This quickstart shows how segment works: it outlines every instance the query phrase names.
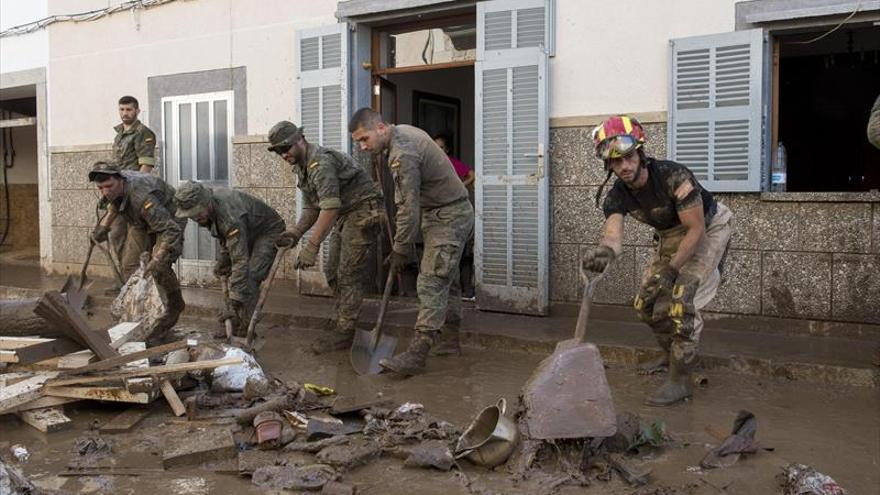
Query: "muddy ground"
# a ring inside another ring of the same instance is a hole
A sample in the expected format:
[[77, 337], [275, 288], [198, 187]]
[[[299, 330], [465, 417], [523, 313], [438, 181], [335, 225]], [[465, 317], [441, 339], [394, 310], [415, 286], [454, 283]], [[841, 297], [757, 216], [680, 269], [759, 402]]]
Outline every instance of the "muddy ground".
[[[631, 368], [611, 366], [607, 371], [618, 412], [629, 411], [648, 419], [663, 419], [675, 442], [664, 448], [644, 451], [632, 459], [636, 465], [651, 468], [648, 487], [632, 488], [615, 475], [610, 482], [592, 480], [589, 487], [562, 486], [557, 493], [665, 494], [678, 493], [708, 494], [725, 493], [760, 494], [781, 493], [776, 479], [781, 467], [789, 462], [804, 463], [832, 476], [852, 494], [880, 493], [880, 396], [877, 389], [823, 385], [709, 371], [707, 384], [697, 391], [694, 401], [664, 410], [642, 406], [642, 398], [662, 381], [663, 376], [637, 376]], [[358, 377], [350, 370], [347, 351], [316, 357], [306, 350], [318, 331], [273, 327], [265, 329], [256, 355], [266, 370], [281, 380], [332, 386], [341, 395], [366, 399], [382, 394], [398, 403], [420, 402], [432, 416], [445, 419], [463, 429], [480, 409], [503, 397], [514, 403], [522, 385], [543, 356], [487, 349], [466, 348], [463, 358], [431, 358], [427, 375], [404, 380], [389, 376]], [[32, 453], [28, 462], [17, 464], [38, 486], [78, 493], [127, 493], [224, 494], [265, 493], [247, 478], [191, 468], [179, 468], [136, 476], [58, 476], [78, 454], [71, 452], [77, 438], [95, 424], [105, 423], [128, 406], [82, 402], [65, 407], [74, 424], [69, 430], [46, 435], [36, 431], [9, 415], [0, 417], [0, 455], [9, 460], [9, 446], [22, 443]], [[544, 493], [551, 480], [538, 474], [526, 480], [516, 480], [503, 465], [491, 472], [461, 461], [462, 471], [444, 472], [403, 467], [402, 460], [384, 457], [346, 473], [341, 481], [358, 485], [360, 494]], [[133, 456], [147, 468], [161, 465], [161, 449], [166, 437], [196, 434], [172, 415], [160, 398], [152, 414], [127, 434], [103, 435], [112, 441], [114, 452]], [[719, 442], [706, 428], [727, 433], [739, 409], [746, 409], [757, 415], [760, 445], [774, 449], [742, 459], [732, 467], [707, 471], [696, 467], [707, 452]], [[177, 330], [183, 334], [199, 333], [218, 325], [212, 321], [188, 319]]]

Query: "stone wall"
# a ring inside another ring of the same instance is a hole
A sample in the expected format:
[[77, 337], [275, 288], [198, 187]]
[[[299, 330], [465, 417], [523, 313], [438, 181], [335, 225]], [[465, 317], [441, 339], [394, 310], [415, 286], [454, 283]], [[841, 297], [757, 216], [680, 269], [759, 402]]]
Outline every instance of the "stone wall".
[[[96, 223], [96, 213], [95, 209], [98, 199], [97, 190], [89, 183], [87, 175], [95, 161], [111, 159], [110, 144], [102, 145], [74, 147], [58, 150], [50, 150], [50, 168], [51, 172], [50, 195], [52, 218], [52, 273], [78, 273], [88, 250], [90, 233]], [[90, 271], [106, 276], [111, 275], [107, 258], [96, 248], [90, 262]]]
[[[733, 232], [723, 283], [708, 310], [720, 313], [870, 323], [880, 323], [880, 228], [880, 193], [751, 193], [717, 195], [734, 213]], [[603, 216], [594, 199], [598, 187], [605, 178], [601, 163], [594, 155], [587, 126], [551, 129], [551, 300], [577, 302], [581, 288], [576, 267], [585, 251], [595, 246], [601, 237]], [[600, 303], [630, 305], [652, 246], [652, 230], [629, 219], [626, 223], [623, 253], [596, 291], [595, 300]], [[666, 158], [666, 124], [646, 124], [649, 141], [647, 147], [648, 155]]]

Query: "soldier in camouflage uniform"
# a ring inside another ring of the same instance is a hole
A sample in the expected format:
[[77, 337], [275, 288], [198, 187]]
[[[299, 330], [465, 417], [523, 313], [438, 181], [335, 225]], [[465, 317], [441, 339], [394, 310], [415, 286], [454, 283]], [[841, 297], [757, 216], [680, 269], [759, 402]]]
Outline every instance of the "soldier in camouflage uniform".
[[277, 253], [276, 243], [285, 229], [285, 223], [279, 214], [264, 202], [244, 192], [226, 188], [209, 188], [197, 182], [185, 182], [179, 186], [174, 199], [177, 205], [177, 216], [181, 218], [191, 218], [201, 226], [207, 228], [213, 237], [219, 240], [220, 248], [214, 270], [215, 277], [229, 276], [230, 310], [221, 312], [218, 318], [221, 322], [231, 318], [237, 335], [244, 335], [257, 301], [261, 284], [266, 278]]
[[[690, 170], [678, 163], [646, 157], [643, 147], [646, 137], [643, 127], [634, 119], [626, 116], [612, 116], [596, 128], [593, 135], [598, 157], [603, 160], [609, 179], [613, 173], [617, 178], [602, 204], [605, 216], [604, 234], [599, 246], [586, 254], [583, 260], [583, 269], [601, 273], [622, 250], [624, 216], [628, 215], [654, 228], [659, 244], [644, 274], [640, 288], [634, 300], [634, 306], [639, 317], [651, 327], [663, 351], [660, 358], [640, 365], [641, 372], [652, 372], [669, 366], [668, 379], [644, 401], [650, 406], [667, 406], [692, 396], [691, 371], [695, 361], [703, 322], [700, 310], [714, 298], [720, 282], [722, 262], [731, 234], [730, 224], [732, 213], [701, 186]], [[596, 197], [597, 205], [601, 194], [601, 187]]]
[[[143, 173], [149, 174], [155, 165], [155, 156], [156, 138], [154, 133], [137, 118], [140, 112], [138, 100], [131, 96], [123, 96], [118, 103], [118, 107], [121, 124], [114, 127], [116, 134], [112, 148], [113, 160], [121, 170], [139, 171]], [[109, 239], [112, 247], [119, 260], [122, 256], [128, 233], [125, 221], [117, 217], [110, 225]], [[139, 238], [131, 241], [138, 245], [143, 245], [147, 239]], [[131, 235], [137, 235], [141, 231], [135, 231]]]
[[[105, 162], [97, 162], [88, 176], [90, 181], [95, 183], [103, 198], [126, 227], [128, 240], [120, 257], [122, 273], [126, 279], [137, 269], [142, 256], [149, 258], [145, 271], [146, 275], [154, 277], [165, 299], [166, 312], [150, 330], [150, 345], [158, 344], [177, 321], [185, 306], [178, 280], [171, 266], [182, 253], [184, 222], [175, 217], [174, 189], [158, 177], [133, 171], [121, 170], [117, 165]], [[92, 233], [94, 238], [106, 239], [107, 231], [104, 227], [101, 232]]]
[[458, 178], [446, 155], [425, 131], [406, 125], [389, 125], [383, 121], [381, 115], [369, 108], [362, 108], [355, 113], [349, 123], [349, 130], [361, 149], [376, 154], [387, 153], [387, 162], [394, 180], [395, 202], [397, 206], [396, 231], [389, 262], [394, 270], [398, 270], [406, 264], [413, 252], [413, 245], [420, 227], [424, 245], [417, 285], [419, 311], [415, 327], [415, 335], [407, 351], [379, 363], [387, 370], [403, 375], [411, 375], [424, 372], [426, 357], [442, 329], [446, 346], [458, 348], [458, 332], [461, 320], [461, 293], [458, 268], [464, 247], [473, 229], [474, 213], [466, 189]]
[[280, 121], [269, 131], [269, 150], [276, 153], [293, 166], [298, 188], [302, 191], [303, 209], [297, 224], [282, 235], [279, 245], [291, 247], [297, 244], [305, 232], [313, 228], [309, 237], [300, 248], [293, 267], [303, 269], [315, 265], [321, 242], [335, 227], [329, 246], [330, 254], [324, 268], [326, 279], [334, 293], [337, 318], [334, 327], [311, 347], [316, 354], [350, 347], [363, 298], [362, 275], [367, 266], [369, 252], [375, 248], [384, 214], [381, 192], [368, 174], [351, 156], [307, 142], [300, 128], [288, 121]]

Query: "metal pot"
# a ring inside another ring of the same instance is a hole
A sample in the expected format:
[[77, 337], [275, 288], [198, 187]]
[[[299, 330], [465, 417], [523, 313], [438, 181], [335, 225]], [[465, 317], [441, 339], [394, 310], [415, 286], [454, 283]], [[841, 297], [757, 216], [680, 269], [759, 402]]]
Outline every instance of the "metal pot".
[[483, 409], [469, 426], [458, 440], [455, 451], [455, 458], [459, 459], [463, 457], [476, 464], [491, 468], [504, 463], [514, 450], [519, 437], [518, 431], [515, 423], [504, 415], [506, 411], [506, 399], [500, 398], [496, 404]]

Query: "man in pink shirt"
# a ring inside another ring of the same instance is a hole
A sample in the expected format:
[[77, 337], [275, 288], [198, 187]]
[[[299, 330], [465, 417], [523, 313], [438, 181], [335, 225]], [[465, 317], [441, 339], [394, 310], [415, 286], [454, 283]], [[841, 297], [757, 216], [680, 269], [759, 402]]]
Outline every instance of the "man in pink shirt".
[[[457, 175], [467, 189], [472, 198], [475, 175], [471, 167], [456, 157], [452, 156], [452, 148], [453, 138], [447, 133], [440, 133], [433, 136], [434, 141], [446, 154], [450, 161]], [[460, 263], [460, 277], [462, 289], [462, 299], [474, 301], [475, 291], [473, 281], [473, 235], [471, 235], [465, 248]]]

